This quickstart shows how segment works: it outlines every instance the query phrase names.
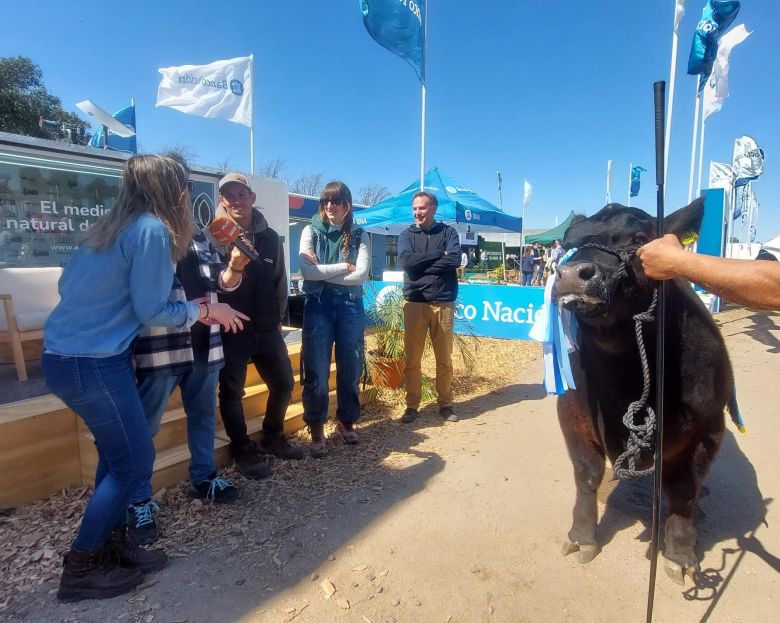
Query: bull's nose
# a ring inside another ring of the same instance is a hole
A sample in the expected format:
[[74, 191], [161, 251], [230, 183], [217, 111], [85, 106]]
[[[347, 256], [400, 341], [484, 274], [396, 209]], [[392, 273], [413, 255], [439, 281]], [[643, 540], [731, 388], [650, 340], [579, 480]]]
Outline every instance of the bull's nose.
[[583, 282], [588, 281], [596, 275], [597, 271], [595, 264], [591, 262], [581, 262], [571, 263], [571, 262], [556, 267], [558, 278], [565, 282]]

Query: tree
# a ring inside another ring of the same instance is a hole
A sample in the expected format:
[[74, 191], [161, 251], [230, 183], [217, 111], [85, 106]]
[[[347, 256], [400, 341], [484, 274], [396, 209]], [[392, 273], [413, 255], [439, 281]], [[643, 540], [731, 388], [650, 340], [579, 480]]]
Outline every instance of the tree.
[[379, 203], [390, 196], [389, 190], [384, 186], [373, 184], [362, 187], [358, 192], [358, 199], [357, 203], [370, 207]]
[[[76, 115], [63, 109], [60, 98], [49, 93], [43, 83], [41, 69], [29, 57], [18, 56], [0, 58], [0, 131], [49, 139], [51, 134], [39, 126], [39, 119], [42, 115], [45, 120], [55, 121], [72, 129], [88, 128], [88, 124]], [[57, 138], [63, 137], [64, 133], [56, 129]]]
[[277, 158], [268, 162], [258, 170], [258, 174], [264, 177], [272, 179], [285, 179], [282, 174], [287, 166], [286, 160], [282, 158]]
[[186, 163], [193, 163], [198, 156], [197, 150], [191, 146], [178, 142], [171, 146], [165, 146], [159, 149], [159, 154], [167, 154], [181, 160]]
[[296, 193], [316, 197], [319, 195], [323, 186], [322, 181], [323, 174], [304, 174], [300, 176], [290, 184], [290, 191]]

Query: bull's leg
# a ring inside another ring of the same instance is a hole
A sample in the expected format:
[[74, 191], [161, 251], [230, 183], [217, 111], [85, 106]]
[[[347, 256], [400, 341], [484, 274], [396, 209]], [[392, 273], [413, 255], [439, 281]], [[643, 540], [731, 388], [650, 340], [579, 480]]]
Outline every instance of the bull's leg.
[[669, 502], [669, 515], [665, 524], [664, 548], [665, 568], [668, 577], [683, 586], [685, 575], [693, 577], [698, 567], [698, 563], [695, 551], [697, 532], [693, 522], [693, 517], [702, 483], [719, 447], [722, 433], [707, 434], [697, 441], [691, 452], [683, 452], [671, 461], [665, 461], [663, 467], [663, 488]]
[[589, 421], [582, 409], [578, 409], [575, 400], [566, 400], [568, 396], [559, 398], [558, 407], [559, 421], [573, 466], [576, 489], [576, 497], [573, 513], [572, 526], [568, 534], [568, 540], [564, 545], [563, 552], [565, 556], [578, 550], [578, 560], [582, 563], [590, 562], [598, 553], [596, 534], [597, 528], [597, 490], [603, 478], [605, 467], [605, 457], [603, 451], [594, 443], [592, 430]]

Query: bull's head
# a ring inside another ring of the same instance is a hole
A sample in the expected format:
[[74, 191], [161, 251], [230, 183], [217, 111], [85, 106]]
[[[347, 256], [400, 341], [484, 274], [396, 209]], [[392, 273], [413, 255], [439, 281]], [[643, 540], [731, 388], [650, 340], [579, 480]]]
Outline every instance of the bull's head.
[[[616, 320], [646, 310], [651, 299], [653, 282], [643, 274], [640, 262], [634, 256], [638, 247], [657, 237], [655, 219], [642, 210], [617, 204], [609, 204], [591, 217], [577, 216], [567, 230], [562, 245], [566, 250], [574, 248], [578, 249], [570, 260], [557, 268], [558, 276], [552, 291], [553, 302], [566, 308], [576, 314], [580, 320], [590, 324], [610, 324]], [[688, 206], [677, 211], [664, 219], [665, 233], [674, 233], [680, 238], [699, 231], [703, 215], [703, 199], [697, 199]]]

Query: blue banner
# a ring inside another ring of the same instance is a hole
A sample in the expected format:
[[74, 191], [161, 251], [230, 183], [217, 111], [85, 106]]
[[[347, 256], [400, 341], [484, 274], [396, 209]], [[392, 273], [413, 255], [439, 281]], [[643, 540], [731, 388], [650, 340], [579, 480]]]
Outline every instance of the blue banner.
[[381, 45], [406, 61], [414, 68], [421, 82], [425, 84], [425, 20], [426, 0], [361, 0], [360, 2], [364, 25], [371, 36]]
[[630, 197], [634, 197], [638, 196], [640, 188], [640, 181], [641, 173], [646, 171], [646, 169], [640, 166], [632, 166], [631, 171], [630, 193]]
[[700, 91], [711, 72], [718, 48], [718, 40], [735, 19], [740, 8], [740, 2], [736, 0], [708, 0], [702, 12], [701, 18], [694, 33], [688, 64], [687, 73], [691, 75], [701, 75], [700, 86]]
[[[109, 131], [108, 134], [108, 149], [129, 152], [135, 154], [137, 153], [137, 147], [136, 134], [128, 138], [121, 137]], [[118, 111], [112, 115], [117, 120], [135, 130], [136, 128], [135, 106], [131, 105]], [[103, 126], [101, 126], [93, 135], [90, 141], [89, 145], [97, 148], [104, 148]]]
[[[501, 285], [483, 285], [459, 284], [458, 297], [456, 301], [456, 315], [455, 332], [462, 334], [472, 333], [478, 336], [524, 340], [530, 340], [529, 333], [533, 325], [543, 312], [544, 296], [544, 288]], [[380, 299], [394, 290], [402, 288], [402, 284], [395, 282], [373, 281], [365, 284], [364, 304], [366, 309], [370, 308], [378, 297]]]

